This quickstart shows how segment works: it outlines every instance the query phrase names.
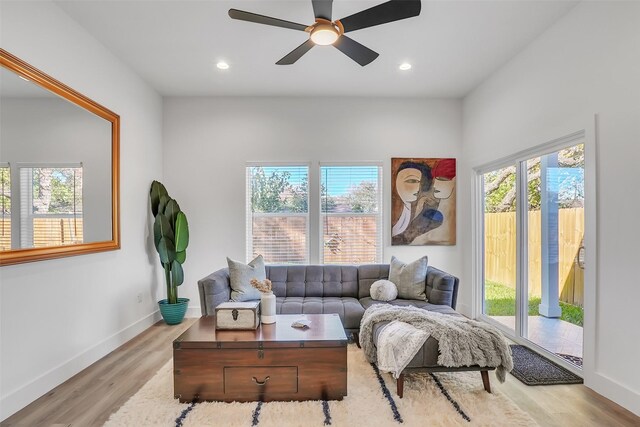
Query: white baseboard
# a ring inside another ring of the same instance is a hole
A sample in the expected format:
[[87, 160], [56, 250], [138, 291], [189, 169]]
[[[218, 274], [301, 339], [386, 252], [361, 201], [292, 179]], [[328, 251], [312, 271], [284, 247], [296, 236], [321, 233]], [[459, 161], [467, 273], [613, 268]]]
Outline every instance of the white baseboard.
[[190, 318], [198, 318], [202, 316], [201, 307], [199, 306], [189, 306], [185, 315], [185, 317]]
[[157, 309], [156, 311], [135, 322], [65, 362], [51, 369], [32, 381], [17, 389], [9, 392], [0, 399], [0, 421], [4, 420], [54, 388], [86, 368], [145, 330], [162, 318]]
[[604, 375], [596, 372], [591, 375], [588, 375], [585, 379], [585, 385], [593, 390], [597, 393], [616, 403], [634, 413], [635, 415], [640, 416], [640, 393], [629, 388]]

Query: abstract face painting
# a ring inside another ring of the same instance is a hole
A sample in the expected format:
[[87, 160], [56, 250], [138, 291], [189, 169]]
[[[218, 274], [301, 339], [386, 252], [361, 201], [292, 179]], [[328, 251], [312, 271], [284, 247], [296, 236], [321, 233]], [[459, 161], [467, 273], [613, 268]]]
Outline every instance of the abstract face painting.
[[456, 245], [456, 190], [455, 186], [456, 170], [456, 160], [452, 158], [392, 158], [392, 245]]

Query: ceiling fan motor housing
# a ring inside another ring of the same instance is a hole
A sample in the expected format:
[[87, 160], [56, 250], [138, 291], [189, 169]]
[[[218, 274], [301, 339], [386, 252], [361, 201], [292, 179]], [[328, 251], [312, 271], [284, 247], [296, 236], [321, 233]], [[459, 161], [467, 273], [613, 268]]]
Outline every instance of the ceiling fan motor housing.
[[313, 42], [317, 45], [331, 45], [337, 41], [342, 34], [341, 28], [337, 25], [327, 20], [321, 19], [317, 19], [317, 21], [312, 27], [310, 33], [310, 37]]

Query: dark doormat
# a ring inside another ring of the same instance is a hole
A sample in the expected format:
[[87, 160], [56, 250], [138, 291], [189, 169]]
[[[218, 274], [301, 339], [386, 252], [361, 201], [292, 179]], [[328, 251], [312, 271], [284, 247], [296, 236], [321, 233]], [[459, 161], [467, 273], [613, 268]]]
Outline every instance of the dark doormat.
[[514, 367], [511, 374], [519, 380], [527, 385], [545, 385], [568, 384], [578, 384], [583, 383], [583, 379], [564, 368], [522, 345], [511, 345]]
[[566, 354], [561, 353], [557, 353], [555, 354], [559, 356], [571, 363], [581, 368], [583, 367], [583, 359], [582, 357]]

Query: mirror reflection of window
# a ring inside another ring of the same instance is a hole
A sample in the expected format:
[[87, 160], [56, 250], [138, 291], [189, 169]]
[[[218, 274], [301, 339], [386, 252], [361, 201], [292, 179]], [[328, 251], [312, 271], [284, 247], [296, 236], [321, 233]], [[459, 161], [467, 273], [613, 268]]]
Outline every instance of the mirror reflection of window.
[[20, 228], [21, 244], [23, 248], [67, 245], [83, 243], [83, 201], [82, 193], [83, 169], [81, 164], [74, 165], [50, 165], [20, 168]]
[[10, 168], [8, 164], [0, 164], [0, 243], [0, 251], [11, 250], [11, 191]]

